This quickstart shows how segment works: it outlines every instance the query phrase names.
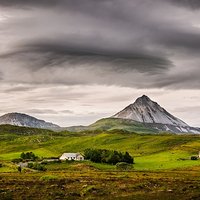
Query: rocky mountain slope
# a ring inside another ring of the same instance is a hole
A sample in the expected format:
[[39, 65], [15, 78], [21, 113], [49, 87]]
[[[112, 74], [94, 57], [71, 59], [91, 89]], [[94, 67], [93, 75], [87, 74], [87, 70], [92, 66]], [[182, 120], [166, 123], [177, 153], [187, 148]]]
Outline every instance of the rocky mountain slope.
[[3, 124], [7, 124], [19, 126], [31, 127], [35, 128], [39, 128], [50, 129], [59, 128], [59, 126], [55, 124], [48, 122], [43, 121], [45, 120], [40, 120], [31, 116], [25, 114], [19, 113], [9, 113], [0, 117], [0, 125]]
[[168, 112], [157, 103], [153, 101], [148, 97], [144, 95], [143, 96], [138, 98], [133, 104], [131, 104], [113, 116], [111, 117], [113, 118], [128, 119], [143, 123], [152, 128], [163, 131], [168, 131], [178, 133], [200, 133], [200, 128], [197, 128], [191, 127], [186, 123], [180, 119], [174, 116]]

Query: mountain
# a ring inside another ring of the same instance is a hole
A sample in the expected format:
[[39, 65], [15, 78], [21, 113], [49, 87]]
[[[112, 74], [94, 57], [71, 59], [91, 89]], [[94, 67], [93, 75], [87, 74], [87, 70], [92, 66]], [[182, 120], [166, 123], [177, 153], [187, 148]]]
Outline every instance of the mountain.
[[28, 127], [37, 128], [50, 129], [59, 128], [59, 126], [55, 124], [48, 122], [43, 121], [45, 120], [40, 120], [31, 116], [25, 114], [19, 113], [9, 113], [0, 117], [0, 125], [5, 124]]
[[133, 104], [131, 104], [113, 116], [111, 117], [114, 118], [127, 119], [136, 121], [144, 124], [149, 127], [162, 131], [167, 131], [177, 133], [200, 133], [200, 128], [197, 128], [191, 127], [186, 123], [180, 119], [174, 116], [168, 112], [157, 103], [151, 100], [148, 96], [144, 95], [143, 96], [138, 98]]

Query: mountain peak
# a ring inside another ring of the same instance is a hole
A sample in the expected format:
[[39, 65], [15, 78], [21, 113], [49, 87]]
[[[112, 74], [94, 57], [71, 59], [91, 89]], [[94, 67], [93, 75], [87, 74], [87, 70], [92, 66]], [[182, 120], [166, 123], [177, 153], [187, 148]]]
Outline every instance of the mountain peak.
[[146, 95], [143, 95], [137, 99], [141, 99], [139, 98], [149, 100], [151, 99]]
[[121, 111], [113, 116], [115, 118], [131, 119], [132, 120], [144, 123], [162, 124], [166, 124], [176, 126], [182, 126], [184, 127], [189, 126], [186, 123], [179, 119], [175, 117], [169, 113], [157, 103], [151, 100], [148, 96], [144, 95], [136, 99], [136, 101], [132, 104], [131, 104]]
[[148, 96], [144, 95], [140, 96], [142, 97], [137, 98], [135, 102], [145, 102], [152, 101]]

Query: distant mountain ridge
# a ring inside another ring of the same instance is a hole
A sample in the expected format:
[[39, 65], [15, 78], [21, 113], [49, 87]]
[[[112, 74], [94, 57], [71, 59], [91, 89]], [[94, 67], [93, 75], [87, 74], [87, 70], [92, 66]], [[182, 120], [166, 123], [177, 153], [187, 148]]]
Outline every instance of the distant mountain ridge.
[[113, 116], [111, 117], [113, 118], [128, 119], [136, 121], [145, 124], [150, 127], [161, 131], [167, 131], [177, 133], [200, 133], [200, 128], [197, 128], [191, 127], [186, 123], [180, 119], [174, 116], [168, 112], [157, 103], [151, 100], [148, 96], [144, 95], [141, 97], [137, 98], [135, 102], [131, 104]]
[[144, 95], [138, 98], [137, 98], [135, 102], [126, 107], [121, 111], [114, 115], [108, 118], [101, 119], [94, 123], [88, 126], [79, 126], [65, 127], [61, 127], [55, 124], [41, 120], [23, 113], [9, 113], [4, 115], [0, 117], [0, 125], [9, 124], [7, 125], [21, 126], [35, 128], [50, 129], [56, 131], [64, 131], [64, 130], [72, 132], [88, 131], [92, 131], [97, 130], [106, 131], [121, 130], [130, 132], [143, 133], [159, 134], [161, 132], [182, 133], [189, 133], [200, 134], [200, 128], [190, 126], [186, 123], [180, 119], [174, 116], [168, 112], [157, 103], [152, 101], [148, 96]]
[[21, 113], [9, 113], [0, 117], [0, 125], [5, 124], [28, 127], [37, 128], [50, 129], [59, 128], [59, 126], [55, 124], [41, 120], [31, 116]]

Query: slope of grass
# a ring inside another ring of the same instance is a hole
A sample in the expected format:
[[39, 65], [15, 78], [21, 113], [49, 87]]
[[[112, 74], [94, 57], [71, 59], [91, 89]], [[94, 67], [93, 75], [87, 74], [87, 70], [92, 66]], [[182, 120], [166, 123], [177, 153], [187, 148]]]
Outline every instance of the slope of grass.
[[[7, 134], [13, 134], [17, 135], [15, 134], [22, 135], [29, 135], [46, 134], [54, 134], [54, 132], [50, 130], [35, 128], [24, 127], [8, 125], [0, 125], [0, 137], [4, 137], [4, 136], [7, 132]], [[10, 135], [12, 136], [14, 135]]]
[[[124, 152], [127, 151], [135, 158], [135, 169], [140, 170], [176, 169], [177, 168], [191, 167], [200, 165], [200, 161], [192, 161], [189, 159], [191, 155], [196, 155], [200, 149], [200, 137], [197, 135], [175, 135], [165, 134], [161, 135], [157, 134], [135, 134], [117, 130], [105, 131], [101, 133], [93, 131], [93, 133], [88, 135], [87, 133], [71, 133], [65, 132], [59, 133], [55, 133], [51, 131], [25, 128], [21, 129], [23, 127], [17, 127], [17, 133], [14, 133], [15, 127], [10, 127], [10, 130], [6, 125], [7, 130], [4, 128], [3, 132], [0, 126], [0, 160], [4, 161], [19, 157], [22, 152], [32, 151], [37, 155], [41, 157], [46, 157], [59, 156], [65, 152], [84, 152], [84, 149], [89, 148], [98, 148], [115, 150]], [[35, 133], [31, 135], [26, 133], [26, 129], [30, 134], [30, 130]], [[23, 134], [19, 131], [22, 130]]]
[[142, 133], [155, 133], [159, 132], [154, 129], [152, 129], [147, 127], [146, 128], [144, 124], [131, 120], [127, 119], [109, 118], [106, 118], [99, 120], [93, 124], [88, 127], [89, 130], [105, 130], [109, 131], [114, 130], [122, 130], [131, 132]]

